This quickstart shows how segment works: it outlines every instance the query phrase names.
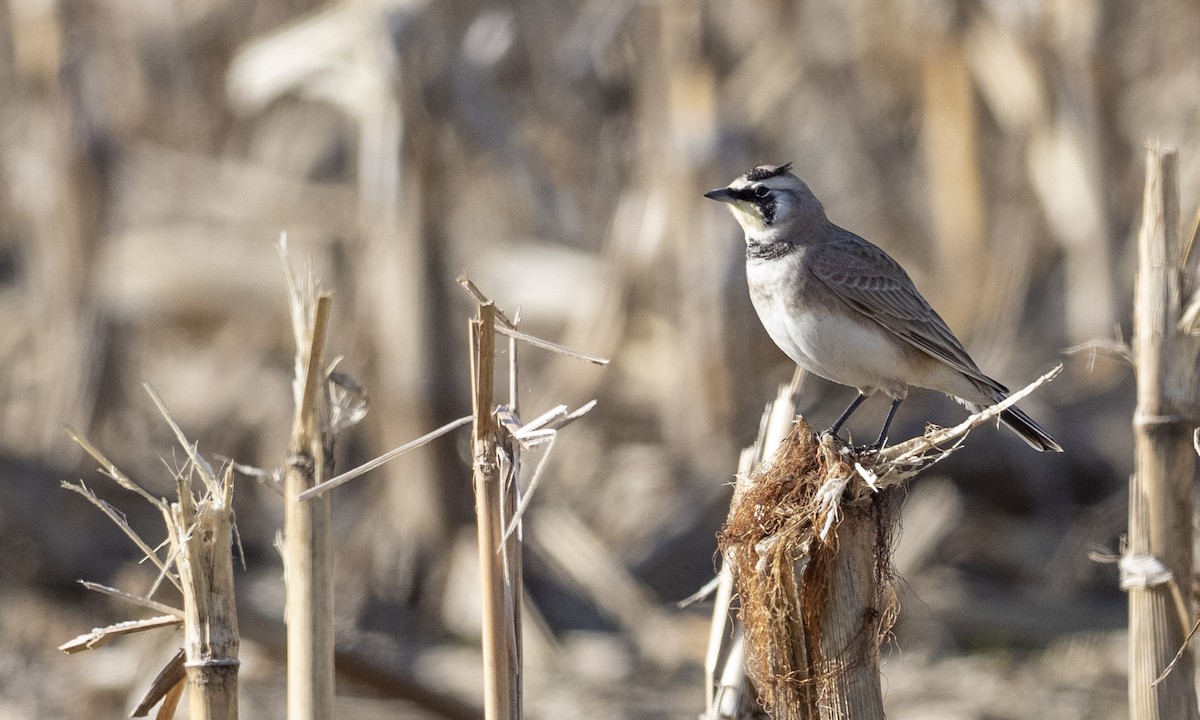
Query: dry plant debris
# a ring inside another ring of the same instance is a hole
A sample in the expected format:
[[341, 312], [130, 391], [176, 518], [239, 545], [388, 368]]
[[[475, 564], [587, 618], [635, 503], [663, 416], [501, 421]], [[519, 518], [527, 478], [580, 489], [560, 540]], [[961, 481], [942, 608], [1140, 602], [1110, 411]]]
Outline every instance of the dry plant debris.
[[[834, 674], [846, 671], [850, 666], [872, 662], [895, 617], [896, 608], [891, 586], [891, 543], [899, 496], [893, 491], [856, 493], [867, 484], [838, 451], [840, 442], [828, 436], [819, 439], [807, 423], [799, 419], [769, 465], [761, 469], [752, 485], [739, 498], [719, 539], [734, 568], [745, 636], [747, 670], [760, 692], [766, 707], [777, 710], [787, 705], [790, 717], [804, 717], [805, 709], [819, 701], [818, 692]], [[867, 519], [875, 528], [873, 596], [861, 618], [861, 631], [852, 653], [839, 657], [825, 657], [819, 642], [824, 615], [831, 602], [832, 570], [838, 547], [838, 527], [850, 515]]]
[[[122, 487], [138, 495], [161, 512], [167, 532], [166, 542], [152, 546], [129, 525], [121, 512], [97, 496], [82, 483], [62, 483], [65, 488], [78, 492], [104, 512], [132, 541], [160, 573], [144, 596], [84, 581], [85, 587], [160, 613], [155, 617], [121, 622], [95, 629], [58, 647], [69, 654], [97, 648], [120, 636], [163, 627], [185, 626], [185, 645], [160, 671], [133, 712], [133, 717], [146, 716], [152, 707], [162, 701], [157, 719], [173, 718], [185, 681], [189, 680], [191, 718], [236, 718], [239, 638], [232, 575], [235, 530], [232, 515], [233, 480], [231, 464], [216, 472], [184, 435], [157, 394], [146, 388], [187, 455], [183, 467], [176, 471], [177, 500], [171, 503], [153, 497], [88, 441], [72, 431], [75, 441], [101, 465], [101, 472]], [[183, 594], [182, 610], [154, 598], [166, 581]], [[166, 548], [165, 559], [159, 552]]]
[[1060, 371], [1056, 367], [1031, 385], [949, 429], [930, 427], [923, 435], [875, 453], [857, 454], [833, 436], [819, 435], [800, 417], [775, 452], [741, 479], [718, 543], [736, 582], [744, 640], [746, 671], [758, 689], [763, 706], [777, 718], [815, 717], [834, 707], [832, 717], [883, 717], [878, 678], [879, 651], [898, 613], [893, 584], [892, 550], [904, 482], [957, 449], [971, 429], [996, 417], [1004, 408], [1020, 400]]
[[[598, 365], [607, 365], [607, 359], [582, 353], [518, 331], [519, 315], [511, 320], [464, 275], [457, 280], [476, 302], [476, 313], [469, 323], [473, 419], [472, 435], [473, 473], [477, 520], [482, 602], [482, 646], [484, 669], [484, 716], [489, 720], [518, 718], [522, 716], [524, 664], [522, 613], [524, 601], [522, 516], [532, 499], [558, 431], [584, 415], [596, 404], [594, 400], [571, 412], [563, 404], [524, 424], [519, 413], [519, 370], [517, 341]], [[509, 402], [498, 406], [495, 401], [496, 334], [508, 336]], [[522, 453], [544, 444], [546, 448], [524, 492], [521, 483]]]

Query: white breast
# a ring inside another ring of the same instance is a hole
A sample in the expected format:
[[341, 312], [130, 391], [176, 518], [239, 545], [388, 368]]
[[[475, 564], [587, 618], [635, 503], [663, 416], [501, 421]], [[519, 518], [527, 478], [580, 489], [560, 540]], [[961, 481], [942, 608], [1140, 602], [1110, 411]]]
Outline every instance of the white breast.
[[831, 311], [826, 306], [791, 302], [785, 289], [792, 274], [800, 272], [798, 252], [784, 258], [748, 262], [747, 269], [752, 301], [761, 321], [771, 338], [792, 360], [809, 371], [838, 383], [855, 387], [867, 394], [880, 390], [890, 397], [904, 397], [908, 387], [904, 379], [909, 359], [888, 332], [865, 319], [856, 323], [850, 314]]

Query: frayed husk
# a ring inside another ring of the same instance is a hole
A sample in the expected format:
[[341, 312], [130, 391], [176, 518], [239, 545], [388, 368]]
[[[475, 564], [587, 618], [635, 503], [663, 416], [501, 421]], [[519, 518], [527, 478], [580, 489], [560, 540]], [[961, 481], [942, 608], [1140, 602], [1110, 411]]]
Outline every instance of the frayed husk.
[[[805, 421], [799, 419], [770, 462], [762, 465], [734, 500], [728, 520], [720, 536], [720, 547], [734, 567], [746, 642], [746, 668], [764, 706], [775, 719], [827, 717], [829, 709], [870, 703], [878, 693], [877, 669], [880, 645], [892, 626], [897, 610], [892, 584], [891, 548], [901, 492], [897, 486], [876, 491], [847, 459], [840, 442], [831, 436], [818, 439]], [[864, 668], [876, 677], [872, 688], [847, 676]], [[851, 535], [842, 553], [840, 539], [845, 532]]]

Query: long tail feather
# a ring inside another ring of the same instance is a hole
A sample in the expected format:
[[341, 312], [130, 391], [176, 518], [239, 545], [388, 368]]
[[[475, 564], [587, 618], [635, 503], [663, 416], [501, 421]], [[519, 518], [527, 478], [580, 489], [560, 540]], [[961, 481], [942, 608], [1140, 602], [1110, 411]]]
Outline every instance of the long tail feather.
[[1031, 418], [1021, 410], [1015, 406], [1003, 411], [1000, 415], [1000, 420], [1028, 444], [1035, 449], [1041, 452], [1063, 452], [1062, 447]]
[[[1016, 434], [1031, 447], [1040, 452], [1063, 452], [1062, 447], [1043, 429], [1029, 416], [1019, 408], [1014, 406], [1002, 411], [999, 416], [999, 420]], [[984, 406], [974, 403], [962, 402], [971, 412], [978, 412]]]

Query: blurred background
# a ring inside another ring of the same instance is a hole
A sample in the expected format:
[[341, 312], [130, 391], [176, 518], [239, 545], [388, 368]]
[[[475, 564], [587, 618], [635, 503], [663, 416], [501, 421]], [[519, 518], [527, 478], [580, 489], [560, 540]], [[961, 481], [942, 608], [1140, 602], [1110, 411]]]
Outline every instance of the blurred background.
[[[173, 439], [140, 386], [153, 385], [203, 452], [270, 470], [283, 462], [291, 419], [292, 342], [276, 240], [286, 230], [293, 256], [310, 259], [335, 301], [329, 351], [370, 393], [371, 413], [337, 448], [343, 470], [469, 412], [466, 326], [473, 304], [453, 280], [464, 271], [527, 331], [613, 361], [606, 370], [528, 348], [521, 355], [521, 403], [528, 419], [559, 403], [600, 402], [586, 418], [561, 431], [527, 526], [527, 709], [536, 718], [695, 718], [703, 709], [702, 666], [710, 607], [676, 605], [711, 578], [739, 449], [754, 438], [762, 408], [794, 369], [763, 332], [746, 297], [741, 232], [723, 208], [700, 195], [760, 163], [794, 162], [834, 219], [898, 258], [989, 374], [1017, 388], [1062, 361], [1066, 371], [1024, 405], [1067, 449], [1060, 457], [1034, 454], [1010, 434], [985, 428], [910, 488], [897, 555], [902, 613], [885, 664], [885, 700], [892, 718], [1118, 718], [1124, 714], [1124, 604], [1113, 568], [1087, 559], [1091, 547], [1117, 548], [1132, 457], [1133, 376], [1118, 347], [1128, 334], [1145, 141], [1180, 149], [1183, 221], [1190, 232], [1200, 192], [1200, 10], [1194, 0], [810, 0], [806, 1], [474, 0], [8, 0], [0, 4], [0, 717], [19, 719], [123, 716], [181, 642], [171, 631], [139, 635], [72, 658], [53, 649], [79, 632], [140, 613], [79, 588], [80, 577], [146, 593], [156, 577], [116, 528], [59, 481], [84, 479], [152, 541], [162, 537], [161, 519], [97, 474], [62, 429], [76, 427], [155, 494], [172, 494]], [[338, 541], [339, 718], [468, 717], [479, 696], [477, 564], [465, 429], [335, 492]], [[272, 544], [283, 520], [280, 496], [254, 479], [242, 480], [235, 506], [247, 567], [239, 573], [243, 716], [283, 718], [281, 565]], [[965, 416], [951, 401], [918, 390], [900, 409], [894, 440]], [[814, 426], [827, 427], [854, 391], [811, 379], [799, 405]], [[856, 438], [873, 438], [887, 402], [874, 400], [849, 425]]]

